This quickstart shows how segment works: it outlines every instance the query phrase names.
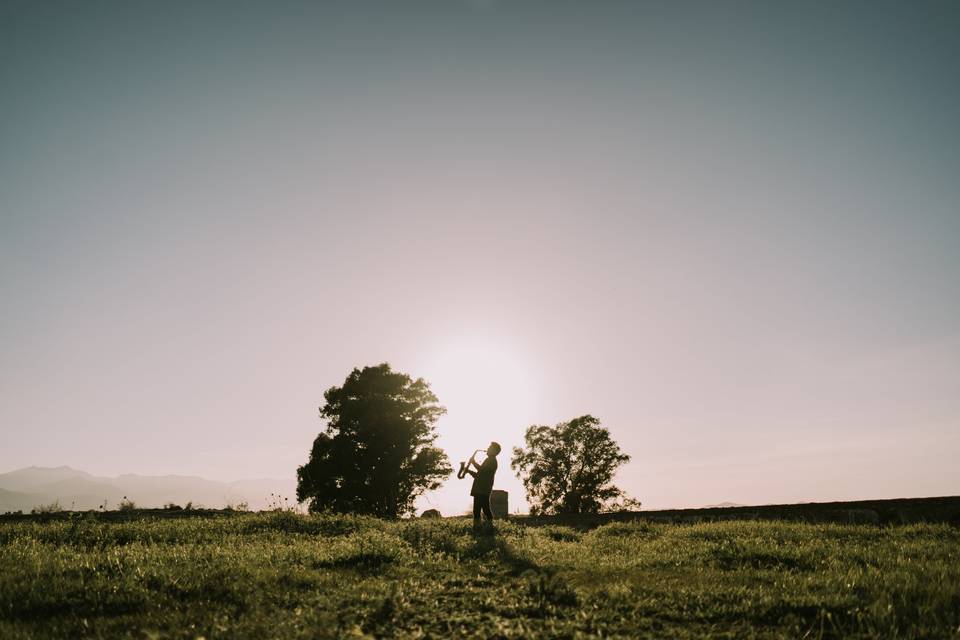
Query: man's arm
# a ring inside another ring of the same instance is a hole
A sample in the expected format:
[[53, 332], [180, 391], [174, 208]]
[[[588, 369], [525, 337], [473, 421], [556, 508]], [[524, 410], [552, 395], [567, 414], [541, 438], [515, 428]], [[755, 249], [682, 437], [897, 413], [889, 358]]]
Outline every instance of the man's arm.
[[495, 472], [496, 466], [496, 462], [494, 458], [486, 458], [482, 465], [472, 461], [476, 468], [476, 472], [468, 471], [475, 479], [480, 474], [491, 475]]

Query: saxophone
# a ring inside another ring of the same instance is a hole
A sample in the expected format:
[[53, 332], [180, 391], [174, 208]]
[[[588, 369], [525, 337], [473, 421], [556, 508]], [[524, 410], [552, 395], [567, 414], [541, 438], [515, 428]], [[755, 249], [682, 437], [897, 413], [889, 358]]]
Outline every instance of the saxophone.
[[471, 464], [476, 465], [475, 458], [477, 454], [483, 452], [484, 450], [478, 448], [471, 456], [468, 462], [465, 463], [463, 462], [460, 463], [460, 468], [457, 474], [457, 479], [462, 479], [466, 476]]

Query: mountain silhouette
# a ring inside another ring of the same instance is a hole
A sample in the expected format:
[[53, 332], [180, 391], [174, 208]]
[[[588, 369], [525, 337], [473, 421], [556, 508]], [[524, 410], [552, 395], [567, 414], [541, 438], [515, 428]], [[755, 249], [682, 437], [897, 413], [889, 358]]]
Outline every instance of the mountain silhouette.
[[107, 508], [115, 508], [125, 496], [139, 507], [155, 508], [171, 502], [182, 505], [191, 502], [196, 506], [219, 508], [246, 502], [252, 510], [269, 508], [277, 495], [295, 500], [296, 479], [246, 479], [233, 482], [219, 482], [192, 476], [169, 475], [153, 476], [126, 474], [115, 477], [99, 477], [67, 466], [53, 467], [38, 467], [34, 466], [0, 474], [0, 513], [8, 511], [28, 510], [57, 501], [63, 509], [82, 510], [97, 509], [106, 502]]

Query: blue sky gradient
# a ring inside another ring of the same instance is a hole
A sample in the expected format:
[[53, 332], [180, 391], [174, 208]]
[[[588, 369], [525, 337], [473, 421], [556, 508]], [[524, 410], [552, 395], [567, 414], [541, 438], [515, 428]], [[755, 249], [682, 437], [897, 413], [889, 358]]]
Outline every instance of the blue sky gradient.
[[[318, 430], [323, 389], [341, 382], [352, 367], [384, 361], [433, 383], [450, 412], [441, 424], [442, 442], [455, 462], [497, 436], [509, 451], [530, 422], [550, 424], [590, 412], [602, 420], [634, 460], [618, 476], [622, 486], [650, 507], [957, 494], [960, 486], [960, 287], [960, 5], [954, 2], [475, 2], [175, 2], [3, 3], [0, 7], [0, 327], [0, 471], [35, 464], [67, 464], [96, 473], [189, 473], [217, 479], [293, 475]], [[454, 481], [424, 503], [452, 512], [467, 506], [466, 489]], [[520, 488], [503, 461], [497, 482], [519, 497]]]

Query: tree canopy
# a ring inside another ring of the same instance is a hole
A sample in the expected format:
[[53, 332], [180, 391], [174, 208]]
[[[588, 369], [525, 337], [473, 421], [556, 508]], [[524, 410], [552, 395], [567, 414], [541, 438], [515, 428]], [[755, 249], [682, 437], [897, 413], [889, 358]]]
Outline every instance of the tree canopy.
[[611, 482], [618, 467], [629, 460], [630, 456], [623, 453], [606, 428], [602, 427], [599, 420], [589, 414], [553, 426], [531, 425], [525, 432], [525, 448], [514, 446], [511, 466], [524, 484], [532, 514], [563, 514], [594, 513], [611, 506], [615, 500], [624, 496], [623, 492]]
[[388, 363], [352, 370], [341, 387], [333, 386], [324, 393], [325, 405], [320, 408], [320, 416], [327, 421], [326, 429], [315, 438], [308, 463], [298, 468], [297, 498], [301, 501], [308, 500], [311, 512], [360, 513], [393, 519], [412, 511], [414, 500], [425, 491], [436, 489], [452, 471], [445, 453], [433, 445], [437, 437], [436, 423], [445, 410], [422, 377], [414, 380], [406, 374], [393, 371]]

